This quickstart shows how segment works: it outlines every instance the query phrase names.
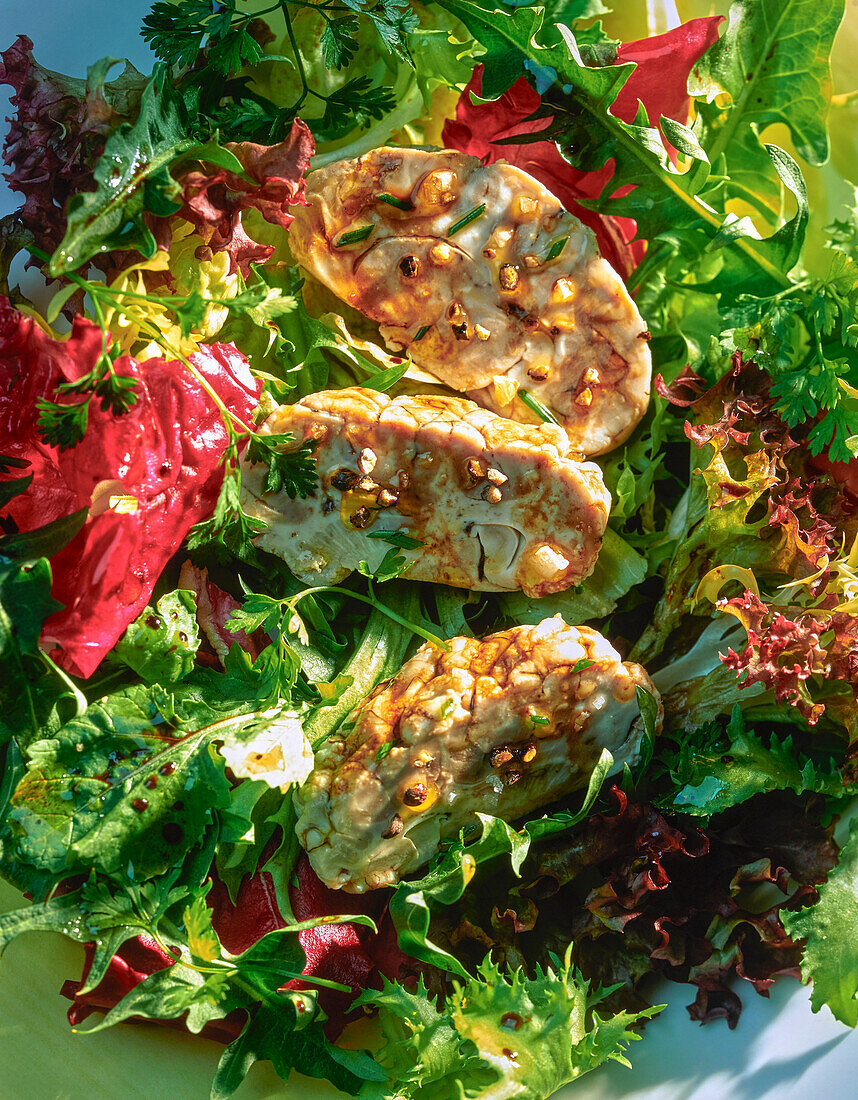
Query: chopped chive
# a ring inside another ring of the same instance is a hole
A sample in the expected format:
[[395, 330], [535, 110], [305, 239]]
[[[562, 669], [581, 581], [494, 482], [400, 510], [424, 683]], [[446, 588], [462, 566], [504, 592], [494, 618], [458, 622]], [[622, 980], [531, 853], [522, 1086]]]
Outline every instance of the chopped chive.
[[452, 698], [445, 701], [440, 710], [439, 715], [441, 719], [446, 718], [450, 712], [455, 708], [455, 702]]
[[576, 662], [571, 671], [575, 673], [585, 670], [591, 667], [596, 663], [592, 660], [583, 658]]
[[374, 761], [377, 763], [383, 761], [393, 748], [393, 742], [385, 742], [380, 746], [375, 755]]
[[550, 724], [550, 719], [545, 716], [531, 712], [529, 712], [527, 717], [531, 724], [536, 725], [546, 725]]
[[337, 240], [336, 245], [338, 248], [367, 239], [373, 231], [375, 227], [372, 223], [360, 228], [345, 233]]
[[549, 409], [540, 402], [531, 394], [526, 389], [518, 389], [518, 396], [525, 405], [545, 422], [559, 425], [559, 422]]
[[416, 342], [421, 340], [426, 334], [431, 326], [425, 325], [420, 327], [415, 336], [412, 342]]
[[447, 236], [450, 238], [473, 221], [480, 217], [486, 211], [486, 203], [481, 203], [468, 212], [460, 219], [449, 228]]
[[414, 209], [414, 204], [409, 200], [400, 198], [385, 192], [377, 195], [377, 201], [382, 202], [401, 210], [406, 211], [410, 211]]
[[554, 242], [546, 256], [546, 262], [556, 259], [563, 251], [570, 237], [566, 236]]

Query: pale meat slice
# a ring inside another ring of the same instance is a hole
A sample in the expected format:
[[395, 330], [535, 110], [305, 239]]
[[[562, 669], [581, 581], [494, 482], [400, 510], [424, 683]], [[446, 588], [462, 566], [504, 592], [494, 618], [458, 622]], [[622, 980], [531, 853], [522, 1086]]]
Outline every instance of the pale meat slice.
[[424, 644], [395, 678], [379, 686], [351, 715], [342, 730], [318, 749], [313, 771], [297, 795], [297, 834], [317, 875], [330, 887], [357, 893], [394, 884], [431, 859], [443, 838], [455, 836], [463, 826], [476, 824], [475, 811], [514, 821], [586, 785], [604, 747], [614, 755], [614, 771], [637, 760], [644, 728], [635, 689], [640, 686], [660, 698], [644, 668], [623, 661], [609, 642], [591, 628], [566, 626], [559, 616], [536, 625], [520, 626], [481, 639], [452, 638], [449, 654]]
[[317, 393], [273, 411], [260, 430], [264, 434], [292, 433], [291, 449], [315, 439], [319, 486], [314, 495], [301, 500], [264, 492], [265, 468], [246, 464], [242, 473], [243, 509], [268, 524], [256, 544], [284, 558], [296, 576], [310, 585], [339, 583], [364, 560], [375, 571], [390, 546], [373, 532], [404, 532], [422, 544], [404, 553], [412, 561], [406, 577], [482, 591], [521, 591], [537, 596], [559, 591], [581, 582], [594, 568], [609, 514], [610, 497], [597, 464], [572, 459], [566, 434], [555, 425], [518, 425], [461, 398], [403, 396], [393, 399], [372, 390], [354, 388]]
[[477, 159], [454, 151], [429, 152], [415, 149], [381, 148], [355, 160], [339, 162], [309, 174], [306, 207], [296, 207], [289, 244], [296, 259], [340, 297], [378, 323], [390, 348], [410, 354], [415, 363], [451, 388], [466, 393], [483, 406], [516, 420], [532, 424], [540, 418], [521, 397], [521, 390], [537, 399], [567, 429], [573, 448], [589, 456], [604, 453], [625, 440], [646, 411], [650, 392], [651, 365], [646, 326], [619, 276], [598, 253], [594, 237], [543, 185], [516, 167], [500, 162], [485, 166]]

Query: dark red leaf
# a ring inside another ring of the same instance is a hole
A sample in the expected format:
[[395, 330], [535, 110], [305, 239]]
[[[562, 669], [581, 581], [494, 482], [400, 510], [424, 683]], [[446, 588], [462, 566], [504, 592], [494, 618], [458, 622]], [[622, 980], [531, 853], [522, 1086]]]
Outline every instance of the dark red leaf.
[[242, 224], [243, 210], [256, 209], [269, 223], [286, 228], [293, 219], [288, 207], [296, 204], [305, 205], [305, 175], [316, 146], [308, 127], [296, 118], [287, 139], [273, 146], [264, 146], [248, 142], [226, 144], [226, 148], [237, 157], [250, 181], [223, 169], [212, 172], [201, 170], [189, 171], [182, 179], [183, 217], [192, 223], [209, 248], [214, 252], [225, 251], [230, 255], [232, 271], [239, 268], [246, 277], [251, 262], [264, 262], [274, 251], [273, 246], [258, 244], [249, 237]]
[[72, 194], [94, 189], [93, 168], [103, 150], [105, 138], [119, 123], [135, 118], [146, 78], [130, 65], [114, 81], [91, 84], [44, 69], [32, 57], [33, 42], [21, 35], [0, 57], [0, 83], [9, 84], [16, 90], [12, 102], [17, 109], [4, 144], [3, 161], [13, 169], [6, 175], [10, 188], [24, 196], [25, 202], [17, 217], [33, 235], [38, 246], [51, 254], [65, 233], [64, 205]]
[[244, 631], [233, 632], [227, 629], [226, 623], [232, 613], [240, 607], [240, 602], [210, 580], [207, 569], [199, 569], [189, 560], [183, 563], [179, 577], [178, 588], [194, 592], [196, 599], [196, 618], [205, 639], [211, 647], [210, 651], [222, 666], [231, 645], [236, 643], [255, 660], [269, 640], [262, 630], [249, 637]]

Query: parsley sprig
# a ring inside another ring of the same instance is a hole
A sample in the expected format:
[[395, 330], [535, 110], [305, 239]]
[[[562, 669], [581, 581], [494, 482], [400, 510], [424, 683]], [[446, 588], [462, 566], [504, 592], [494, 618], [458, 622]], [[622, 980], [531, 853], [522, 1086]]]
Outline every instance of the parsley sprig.
[[[57, 386], [58, 397], [74, 394], [82, 399], [71, 403], [41, 399], [39, 429], [44, 441], [61, 449], [75, 446], [85, 436], [90, 405], [95, 399], [118, 416], [128, 411], [136, 400], [136, 379], [115, 373], [114, 365], [119, 352], [110, 346], [104, 306], [121, 314], [157, 345], [167, 359], [180, 361], [216, 405], [229, 436], [223, 457], [224, 479], [212, 517], [192, 527], [187, 543], [189, 550], [208, 549], [217, 560], [254, 557], [252, 540], [264, 530], [264, 523], [246, 514], [241, 505], [241, 453], [247, 445], [250, 462], [266, 464], [265, 492], [286, 492], [291, 499], [313, 495], [317, 480], [313, 440], [289, 450], [290, 434], [263, 436], [229, 409], [202, 373], [181, 349], [174, 346], [148, 317], [146, 310], [154, 305], [173, 311], [185, 338], [195, 326], [201, 324], [211, 306], [226, 307], [232, 314], [245, 314], [262, 324], [295, 308], [295, 299], [261, 280], [231, 298], [209, 298], [194, 290], [189, 296], [149, 294], [109, 286], [69, 272], [70, 285], [85, 291], [93, 305], [93, 313], [102, 330], [102, 351], [96, 366], [79, 380]], [[55, 317], [68, 295], [64, 287], [48, 309], [48, 319]], [[48, 258], [36, 248], [31, 250], [42, 262]]]
[[[320, 138], [329, 140], [386, 115], [396, 104], [390, 89], [366, 76], [355, 77], [331, 92], [313, 85], [295, 30], [294, 19], [305, 8], [322, 21], [319, 42], [326, 67], [341, 70], [356, 57], [360, 26], [369, 24], [390, 53], [414, 67], [407, 36], [419, 26], [419, 20], [406, 0], [324, 0], [314, 3], [303, 0], [282, 0], [257, 10], [242, 10], [241, 0], [230, 0], [214, 6], [206, 0], [187, 0], [180, 4], [157, 2], [144, 20], [141, 34], [161, 60], [186, 71], [179, 82], [200, 89], [202, 103], [212, 121], [226, 130], [239, 131], [243, 139], [271, 141], [279, 139], [309, 98], [324, 104], [324, 115], [310, 124]], [[290, 104], [276, 103], [248, 87], [242, 71], [263, 61], [287, 62], [298, 75], [301, 90]], [[273, 36], [264, 20], [266, 16], [280, 16], [284, 22], [290, 52], [287, 56], [264, 53], [260, 44]], [[198, 63], [200, 56], [205, 57], [205, 66]]]

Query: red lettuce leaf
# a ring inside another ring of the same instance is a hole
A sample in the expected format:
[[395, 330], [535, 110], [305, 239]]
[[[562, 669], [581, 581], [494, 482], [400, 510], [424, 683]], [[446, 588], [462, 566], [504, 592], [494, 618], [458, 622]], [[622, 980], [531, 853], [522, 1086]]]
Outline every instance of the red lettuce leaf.
[[[519, 78], [497, 101], [473, 104], [470, 93], [481, 94], [483, 66], [477, 66], [456, 107], [456, 119], [446, 121], [442, 134], [445, 145], [473, 155], [489, 163], [503, 159], [523, 169], [547, 186], [568, 209], [595, 231], [602, 254], [625, 279], [643, 256], [646, 242], [635, 240], [636, 226], [632, 220], [602, 216], [581, 205], [581, 201], [597, 199], [614, 171], [610, 164], [596, 172], [583, 173], [569, 165], [550, 141], [527, 144], [497, 144], [503, 139], [533, 133], [546, 127], [546, 119], [528, 120], [541, 104], [541, 98], [526, 78]], [[721, 16], [692, 20], [663, 35], [620, 45], [615, 64], [638, 63], [610, 110], [617, 117], [632, 124], [641, 101], [655, 125], [662, 115], [686, 123], [691, 102], [687, 92], [688, 78], [695, 63], [717, 39]]]
[[[762, 796], [717, 816], [702, 830], [645, 802], [633, 802], [616, 786], [612, 788], [613, 811], [592, 815], [582, 828], [537, 845], [525, 863], [522, 880], [509, 880], [509, 908], [502, 921], [493, 919], [488, 899], [465, 896], [458, 911], [447, 911], [433, 921], [432, 933], [437, 942], [455, 944], [460, 952], [480, 959], [488, 947], [510, 964], [532, 966], [573, 941], [575, 962], [591, 982], [605, 986], [624, 983], [611, 1000], [613, 1008], [643, 1005], [636, 987], [642, 978], [653, 973], [697, 987], [697, 998], [688, 1011], [701, 1022], [723, 1016], [735, 1027], [742, 1001], [729, 986], [738, 975], [764, 996], [777, 974], [798, 975], [801, 948], [785, 933], [780, 912], [811, 903], [838, 856], [829, 828], [820, 827], [814, 802], [781, 793]], [[768, 909], [758, 912], [750, 887], [763, 882], [777, 888]], [[495, 899], [506, 883], [495, 880], [487, 894]]]
[[181, 180], [183, 205], [180, 215], [190, 221], [213, 252], [226, 251], [230, 256], [232, 272], [238, 267], [246, 277], [251, 262], [264, 262], [274, 251], [273, 246], [258, 244], [249, 237], [242, 225], [243, 210], [256, 209], [268, 223], [287, 228], [293, 219], [288, 209], [292, 205], [306, 205], [304, 177], [315, 149], [315, 143], [308, 127], [296, 118], [285, 141], [272, 146], [265, 146], [247, 142], [229, 144], [225, 146], [241, 163], [247, 179], [223, 169], [212, 172], [197, 170], [186, 173]]
[[742, 688], [758, 682], [774, 690], [777, 702], [792, 704], [812, 724], [816, 723], [825, 711], [825, 704], [812, 699], [807, 683], [812, 676], [848, 685], [854, 698], [858, 702], [858, 618], [845, 612], [825, 613], [832, 597], [827, 597], [817, 609], [768, 606], [752, 592], [745, 590], [742, 596], [718, 601], [718, 607], [738, 618], [748, 633], [748, 644], [740, 653], [730, 649], [720, 659], [738, 674]]
[[[192, 525], [212, 514], [223, 479], [222, 459], [229, 436], [213, 399], [181, 363], [155, 358], [139, 363], [126, 355], [114, 363], [115, 373], [136, 379], [138, 402], [119, 418], [92, 401], [86, 435], [76, 447], [61, 452], [44, 444], [36, 433], [37, 397], [51, 398], [58, 382], [76, 380], [94, 367], [101, 350], [101, 331], [93, 323], [77, 318], [68, 340], [53, 340], [35, 322], [0, 300], [0, 427], [5, 433], [4, 453], [31, 463], [32, 486], [9, 503], [5, 516], [23, 533], [86, 506], [91, 512], [82, 530], [51, 559], [54, 597], [66, 606], [45, 621], [41, 645], [59, 649], [58, 660], [69, 670], [87, 678], [149, 600], [156, 580]], [[250, 373], [245, 358], [231, 345], [202, 346], [191, 360], [210, 386], [239, 418], [247, 421], [256, 406], [260, 387]], [[110, 503], [118, 497], [134, 498], [136, 511], [117, 511]]]
[[5, 175], [11, 189], [23, 195], [26, 202], [17, 217], [33, 235], [37, 246], [52, 254], [65, 233], [64, 207], [71, 194], [94, 189], [93, 167], [102, 153], [106, 137], [119, 123], [135, 118], [146, 78], [129, 63], [119, 77], [106, 83], [107, 65], [95, 64], [87, 81], [70, 78], [43, 68], [32, 57], [33, 42], [21, 35], [0, 57], [0, 83], [11, 85], [16, 92], [11, 101], [17, 109], [4, 144], [3, 160], [12, 170]]
[[[204, 638], [208, 644], [206, 655], [211, 658], [211, 663], [222, 665], [232, 645], [237, 643], [254, 661], [270, 641], [263, 631], [257, 631], [251, 636], [242, 631], [228, 631], [226, 624], [232, 613], [240, 608], [240, 603], [227, 592], [210, 580], [207, 568], [199, 569], [189, 560], [182, 565], [178, 584], [179, 588], [193, 592], [196, 598], [196, 617]], [[203, 655], [202, 650], [198, 655], [198, 661]]]
[[[349, 1006], [357, 993], [371, 986], [380, 986], [380, 974], [395, 981], [408, 958], [398, 948], [395, 929], [387, 911], [387, 891], [359, 897], [328, 890], [315, 875], [304, 855], [297, 863], [297, 885], [290, 888], [290, 901], [298, 921], [342, 913], [344, 909], [372, 915], [380, 929], [377, 934], [366, 927], [349, 923], [324, 925], [297, 933], [308, 958], [304, 973], [350, 985], [352, 993], [323, 989], [319, 991], [319, 1003], [329, 1018], [324, 1028], [332, 1041], [340, 1034], [349, 1018]], [[275, 889], [270, 872], [262, 871], [243, 880], [234, 904], [222, 882], [215, 876], [208, 898], [214, 927], [224, 948], [236, 956], [246, 951], [263, 936], [286, 925], [277, 906]], [[101, 983], [86, 995], [79, 992], [89, 972], [93, 957], [92, 945], [87, 946], [82, 980], [65, 982], [61, 992], [74, 1002], [67, 1015], [74, 1026], [94, 1012], [107, 1012], [146, 977], [174, 962], [149, 936], [139, 936], [126, 942], [112, 959]], [[204, 1034], [228, 1043], [240, 1032], [245, 1018], [240, 1011], [205, 1027]], [[314, 989], [313, 984], [294, 979], [285, 986], [290, 989]], [[181, 1020], [162, 1022], [181, 1027]]]

